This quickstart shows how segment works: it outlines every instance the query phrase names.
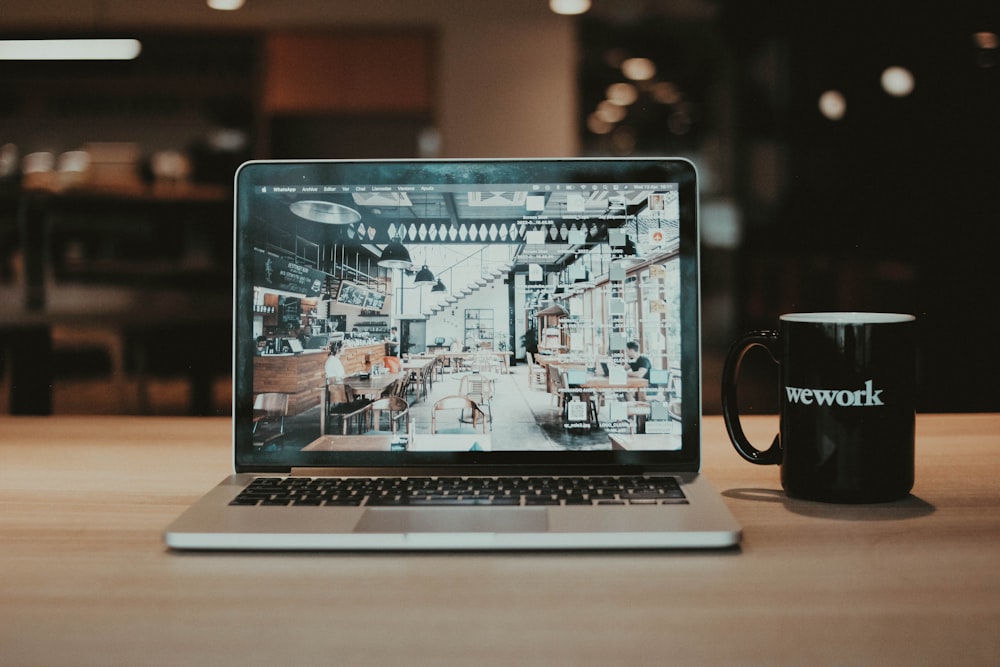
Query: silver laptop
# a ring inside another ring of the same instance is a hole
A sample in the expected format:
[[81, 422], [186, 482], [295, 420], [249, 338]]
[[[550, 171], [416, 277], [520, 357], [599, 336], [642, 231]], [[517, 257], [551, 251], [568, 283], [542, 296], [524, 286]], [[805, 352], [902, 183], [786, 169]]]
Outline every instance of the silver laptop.
[[245, 163], [236, 174], [233, 446], [234, 472], [165, 529], [165, 542], [174, 549], [302, 549], [319, 550], [724, 548], [738, 544], [742, 531], [700, 469], [700, 388], [698, 194], [695, 167], [681, 159], [554, 159], [550, 160], [274, 161]]

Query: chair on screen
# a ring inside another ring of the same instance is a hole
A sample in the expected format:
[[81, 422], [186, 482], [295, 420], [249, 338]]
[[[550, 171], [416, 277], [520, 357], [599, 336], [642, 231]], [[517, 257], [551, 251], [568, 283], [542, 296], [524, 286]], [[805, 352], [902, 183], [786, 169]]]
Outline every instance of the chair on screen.
[[406, 400], [408, 387], [408, 378], [401, 378], [394, 383], [392, 391], [390, 395]]
[[[473, 373], [463, 377], [460, 384], [459, 393], [475, 401], [482, 411], [484, 405], [491, 431], [493, 422], [491, 405], [494, 392], [493, 379], [484, 377], [480, 374]], [[464, 423], [471, 423], [474, 419], [474, 414], [467, 415], [463, 413], [459, 419]]]
[[529, 378], [529, 388], [533, 390], [536, 386], [545, 387], [547, 371], [546, 366], [538, 363], [531, 352], [526, 352], [526, 359], [528, 364]]
[[412, 392], [416, 400], [425, 397], [428, 392], [427, 381], [427, 376], [423, 371], [411, 370], [405, 376], [404, 381], [406, 384], [406, 390], [403, 395], [407, 395]]
[[563, 409], [565, 396], [563, 389], [563, 382], [562, 375], [559, 368], [555, 364], [551, 364], [546, 367], [546, 390], [552, 397], [557, 407], [561, 410]]
[[[471, 432], [476, 433], [477, 424], [481, 424], [481, 432], [485, 434], [487, 421], [486, 415], [473, 400], [465, 396], [454, 395], [444, 397], [436, 402], [432, 409], [431, 433], [466, 433], [470, 432], [462, 423], [461, 418], [467, 411], [470, 416]], [[449, 429], [441, 425], [443, 417], [439, 415], [445, 412], [457, 412], [457, 427]]]
[[347, 435], [351, 422], [362, 423], [371, 404], [370, 400], [356, 396], [350, 386], [342, 383], [331, 382], [328, 386], [329, 400], [327, 428], [329, 433], [333, 431], [334, 421], [338, 421], [341, 434]]
[[369, 419], [368, 432], [373, 433], [385, 432], [383, 428], [383, 418], [388, 431], [394, 434], [401, 433], [405, 434], [409, 432], [410, 417], [409, 406], [406, 400], [397, 396], [392, 396], [376, 400], [370, 404], [368, 414]]
[[262, 393], [255, 396], [253, 411], [252, 442], [255, 447], [265, 447], [284, 437], [284, 424], [288, 409], [288, 395], [283, 393]]
[[400, 389], [399, 385], [404, 381], [401, 379], [397, 379], [385, 387], [380, 394], [380, 398], [387, 398], [387, 397], [400, 395]]

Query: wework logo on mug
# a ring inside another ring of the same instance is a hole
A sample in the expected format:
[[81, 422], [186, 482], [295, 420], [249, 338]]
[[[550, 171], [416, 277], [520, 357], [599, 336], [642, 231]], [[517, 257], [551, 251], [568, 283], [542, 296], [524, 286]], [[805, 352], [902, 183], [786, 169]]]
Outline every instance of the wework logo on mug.
[[863, 389], [852, 390], [844, 389], [814, 389], [786, 386], [785, 389], [788, 402], [803, 405], [810, 405], [815, 404], [821, 406], [864, 407], [882, 406], [884, 404], [880, 396], [884, 390], [880, 389], [873, 389], [873, 380], [867, 380]]

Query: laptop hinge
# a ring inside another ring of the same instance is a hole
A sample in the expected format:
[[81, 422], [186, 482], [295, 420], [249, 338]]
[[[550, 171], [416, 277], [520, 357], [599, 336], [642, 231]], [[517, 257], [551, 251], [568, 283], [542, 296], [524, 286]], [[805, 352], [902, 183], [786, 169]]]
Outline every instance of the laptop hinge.
[[695, 472], [672, 467], [668, 470], [659, 467], [645, 466], [560, 466], [556, 468], [549, 466], [521, 466], [501, 467], [495, 466], [485, 467], [481, 466], [446, 466], [391, 468], [381, 467], [357, 467], [343, 468], [321, 467], [294, 467], [289, 474], [306, 477], [333, 476], [390, 477], [479, 476], [536, 476], [540, 475], [559, 476], [631, 475], [676, 472]]

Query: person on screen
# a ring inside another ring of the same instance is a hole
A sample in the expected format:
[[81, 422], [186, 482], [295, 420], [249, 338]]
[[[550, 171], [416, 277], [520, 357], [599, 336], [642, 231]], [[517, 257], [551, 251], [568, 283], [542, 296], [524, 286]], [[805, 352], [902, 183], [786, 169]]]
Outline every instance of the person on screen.
[[626, 348], [627, 363], [626, 363], [628, 376], [642, 378], [648, 378], [649, 372], [652, 367], [650, 360], [639, 352], [639, 344], [635, 341], [628, 341]]
[[345, 368], [339, 358], [339, 354], [343, 345], [339, 342], [335, 342], [330, 345], [329, 352], [329, 356], [325, 363], [325, 372], [327, 379], [342, 382], [346, 374]]
[[389, 349], [389, 356], [398, 357], [399, 355], [399, 340], [397, 327], [393, 326], [390, 331], [390, 334], [387, 342]]

